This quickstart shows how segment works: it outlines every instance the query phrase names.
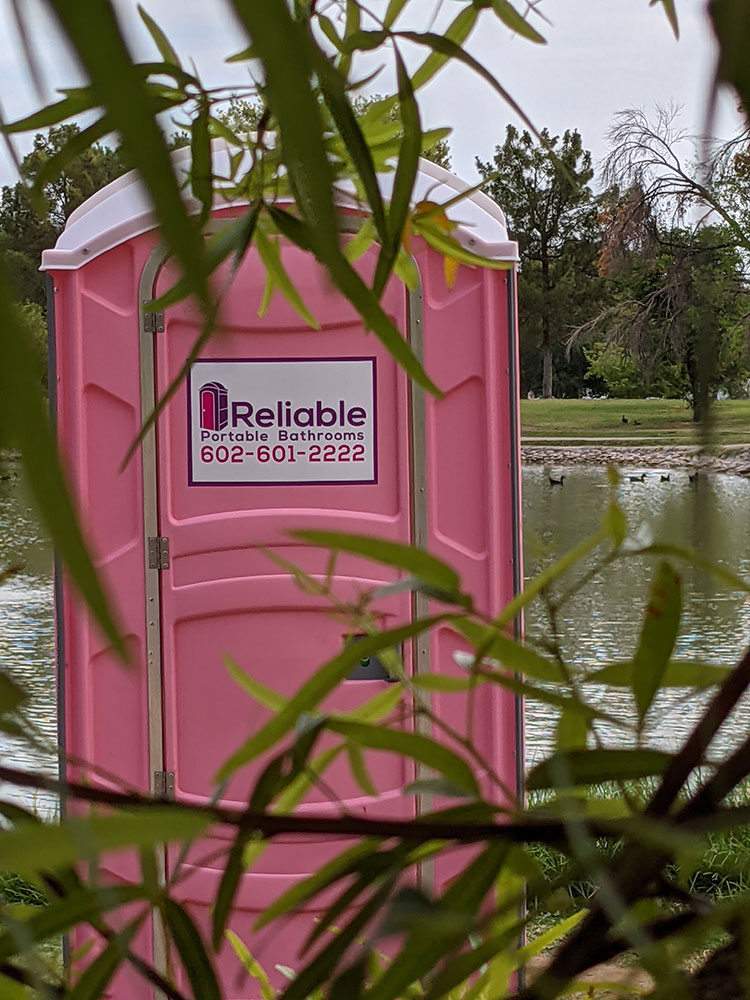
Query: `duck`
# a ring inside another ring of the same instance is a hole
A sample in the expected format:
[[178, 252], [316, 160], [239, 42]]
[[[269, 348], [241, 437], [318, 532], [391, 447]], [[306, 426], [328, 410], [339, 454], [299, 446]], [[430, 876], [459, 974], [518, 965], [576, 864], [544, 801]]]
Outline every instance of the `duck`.
[[635, 420], [635, 419], [632, 421], [634, 426], [639, 426], [641, 425], [641, 421], [639, 420]]
[[558, 479], [551, 476], [548, 477], [550, 485], [553, 486], [560, 485], [561, 487], [564, 483], [565, 475], [561, 475]]
[[663, 482], [670, 482], [670, 474], [661, 474], [660, 477], [660, 481]]
[[621, 418], [621, 423], [626, 424], [630, 423], [629, 422], [628, 419], [624, 414]]
[[697, 484], [699, 474], [697, 469], [693, 474], [688, 473], [688, 479], [691, 484]]
[[644, 471], [640, 476], [630, 476], [629, 479], [630, 482], [641, 483], [645, 482], [646, 476], [647, 475]]

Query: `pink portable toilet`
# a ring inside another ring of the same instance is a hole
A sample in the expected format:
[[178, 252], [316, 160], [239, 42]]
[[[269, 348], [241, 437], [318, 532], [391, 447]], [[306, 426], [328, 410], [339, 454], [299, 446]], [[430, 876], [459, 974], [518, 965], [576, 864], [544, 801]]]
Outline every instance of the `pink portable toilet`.
[[[80, 760], [97, 765], [87, 778], [106, 786], [110, 781], [195, 803], [208, 801], [219, 765], [270, 716], [230, 677], [222, 658], [228, 652], [245, 672], [287, 696], [347, 642], [347, 629], [324, 598], [305, 592], [263, 551], [269, 547], [314, 576], [325, 579], [328, 553], [290, 538], [291, 528], [346, 531], [419, 544], [454, 565], [481, 609], [496, 613], [520, 586], [518, 377], [514, 271], [460, 267], [453, 286], [447, 288], [441, 256], [418, 239], [413, 242], [420, 287], [410, 293], [394, 278], [382, 302], [445, 395], [438, 400], [415, 388], [312, 259], [291, 246], [282, 247], [284, 263], [321, 330], [312, 330], [277, 292], [263, 318], [258, 316], [266, 275], [254, 248], [239, 267], [224, 300], [219, 329], [193, 366], [135, 459], [120, 472], [123, 457], [147, 414], [178, 372], [200, 329], [200, 318], [185, 302], [161, 314], [140, 308], [159, 297], [177, 278], [159, 241], [148, 199], [133, 173], [104, 188], [73, 213], [55, 248], [44, 253], [54, 319], [54, 393], [59, 440], [100, 572], [114, 595], [136, 669], [124, 671], [64, 578], [58, 590], [58, 679], [62, 738], [70, 776], [81, 775]], [[296, 950], [316, 913], [300, 912], [264, 933], [251, 931], [258, 912], [344, 847], [341, 839], [276, 838], [241, 882], [231, 927], [272, 975], [275, 964], [296, 967]], [[414, 778], [413, 768], [392, 754], [369, 758], [379, 796], [364, 796], [341, 755], [299, 810], [409, 818], [417, 806], [401, 789]], [[493, 684], [478, 699], [474, 738], [509, 787], [518, 788], [522, 766], [520, 705]], [[478, 255], [513, 263], [518, 258], [498, 205], [476, 191], [451, 209], [459, 241]], [[220, 830], [182, 861], [178, 889], [199, 925], [207, 929], [228, 841]], [[457, 637], [447, 626], [402, 649], [406, 671], [456, 672]], [[346, 602], [394, 580], [394, 573], [357, 557], [341, 555], [332, 571], [335, 594]], [[348, 711], [381, 690], [388, 681], [375, 662], [342, 683], [325, 704], [332, 711]], [[445, 202], [469, 186], [431, 162], [422, 161], [414, 198]], [[425, 596], [393, 591], [373, 605], [385, 628], [427, 613]], [[256, 998], [257, 989], [226, 945], [217, 959], [227, 998]], [[222, 803], [241, 808], [267, 757], [239, 772], [223, 793]], [[463, 699], [434, 692], [432, 710], [459, 729], [465, 726]], [[112, 996], [130, 999], [152, 995], [148, 985], [125, 970], [114, 983]], [[138, 878], [137, 862], [119, 855], [106, 862], [112, 878]], [[165, 960], [160, 935], [149, 930], [139, 946], [160, 966]], [[242, 212], [245, 206], [220, 204], [209, 225], [215, 229]], [[371, 249], [358, 264], [365, 276], [373, 274], [376, 251]], [[164, 860], [166, 876], [173, 877], [179, 860], [170, 848]], [[226, 169], [227, 150], [216, 143], [216, 172]], [[440, 885], [451, 873], [439, 863], [433, 876]], [[175, 153], [177, 169], [186, 169], [188, 149]]]

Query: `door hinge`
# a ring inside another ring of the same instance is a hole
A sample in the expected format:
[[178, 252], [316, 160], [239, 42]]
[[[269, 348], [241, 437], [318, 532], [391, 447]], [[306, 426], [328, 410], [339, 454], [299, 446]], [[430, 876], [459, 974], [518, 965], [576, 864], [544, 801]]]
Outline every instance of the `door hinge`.
[[155, 771], [153, 775], [153, 793], [156, 798], [173, 799], [175, 791], [175, 776], [173, 771]]
[[148, 539], [148, 568], [160, 570], [169, 569], [170, 563], [169, 538], [163, 536], [157, 537], [151, 535]]
[[158, 333], [164, 331], [164, 316], [163, 312], [145, 312], [143, 315], [143, 328], [145, 333]]

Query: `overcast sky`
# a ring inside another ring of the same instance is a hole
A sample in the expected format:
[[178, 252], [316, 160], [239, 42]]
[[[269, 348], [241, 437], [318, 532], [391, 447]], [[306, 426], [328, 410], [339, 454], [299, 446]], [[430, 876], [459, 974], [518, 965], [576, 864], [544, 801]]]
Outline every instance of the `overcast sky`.
[[[547, 127], [553, 135], [577, 127], [596, 162], [607, 152], [607, 133], [617, 111], [631, 107], [651, 108], [672, 101], [683, 105], [682, 126], [696, 135], [702, 131], [715, 54], [703, 0], [677, 0], [681, 32], [676, 41], [660, 6], [649, 7], [647, 0], [542, 0], [540, 8], [552, 24], [534, 18], [534, 24], [549, 40], [543, 47], [513, 36], [488, 13], [483, 14], [469, 44], [470, 51], [493, 71], [539, 129]], [[476, 180], [475, 155], [487, 160], [503, 137], [507, 122], [519, 122], [500, 97], [465, 67], [450, 67], [422, 91], [421, 104], [426, 126], [450, 125], [455, 129], [451, 141], [454, 171], [468, 180]], [[223, 59], [243, 46], [243, 39], [222, 0], [144, 0], [144, 4], [185, 59], [193, 58], [206, 85], [241, 85], [247, 81], [247, 67], [223, 64]], [[11, 12], [11, 0], [0, 0], [0, 103], [7, 121], [27, 114], [41, 104], [25, 66]], [[38, 0], [24, 0], [44, 77], [47, 101], [54, 99], [54, 88], [79, 84], [81, 76]], [[138, 58], [154, 58], [156, 52], [137, 14], [135, 0], [115, 0]], [[714, 133], [727, 137], [740, 127], [729, 95], [722, 98]], [[436, 0], [414, 0], [410, 26], [426, 28]], [[4, 149], [0, 155], [0, 183], [14, 182], [14, 168]], [[394, 77], [387, 68], [369, 87], [372, 91], [391, 92]], [[438, 24], [446, 23], [461, 8], [454, 0], [442, 0]], [[16, 141], [21, 156], [29, 147], [29, 139]], [[372, 0], [372, 7], [385, 6], [386, 0]], [[414, 52], [413, 65], [423, 55]]]

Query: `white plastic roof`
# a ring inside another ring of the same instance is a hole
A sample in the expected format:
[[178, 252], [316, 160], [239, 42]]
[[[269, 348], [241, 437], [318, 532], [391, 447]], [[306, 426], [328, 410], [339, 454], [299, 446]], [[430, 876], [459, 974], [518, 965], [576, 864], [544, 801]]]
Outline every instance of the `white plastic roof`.
[[[54, 248], [43, 252], [41, 270], [70, 270], [79, 268], [96, 257], [138, 235], [156, 228], [156, 221], [150, 200], [134, 170], [117, 179], [96, 193], [72, 213]], [[505, 217], [499, 206], [481, 191], [475, 191], [447, 210], [447, 215], [458, 224], [454, 235], [463, 246], [486, 259], [518, 260], [518, 244], [509, 241]], [[426, 199], [443, 204], [471, 186], [437, 164], [421, 159], [413, 194], [414, 203]], [[223, 139], [213, 141], [213, 166], [216, 174], [226, 176], [229, 171], [229, 148]], [[190, 149], [186, 147], [175, 152], [173, 158], [178, 173], [186, 174], [190, 164]], [[394, 174], [381, 174], [380, 183], [384, 198], [390, 198]], [[341, 192], [337, 200], [341, 207], [356, 207], [356, 199]], [[186, 193], [186, 202], [198, 212], [199, 205]], [[230, 207], [230, 203], [217, 199], [215, 208]], [[239, 201], [231, 204], [241, 205], [247, 203]]]

